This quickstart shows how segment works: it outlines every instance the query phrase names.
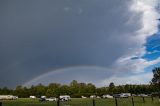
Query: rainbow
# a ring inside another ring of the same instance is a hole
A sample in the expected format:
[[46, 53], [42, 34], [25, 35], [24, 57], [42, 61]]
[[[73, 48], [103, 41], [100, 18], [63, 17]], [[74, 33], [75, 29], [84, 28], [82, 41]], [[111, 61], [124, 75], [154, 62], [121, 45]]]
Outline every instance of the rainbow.
[[73, 66], [71, 67], [67, 67], [63, 68], [55, 69], [50, 70], [45, 73], [42, 74], [34, 78], [33, 78], [30, 80], [24, 83], [23, 86], [29, 86], [33, 85], [38, 82], [41, 83], [39, 81], [42, 79], [44, 79], [51, 75], [58, 74], [60, 74], [64, 72], [69, 72], [74, 70], [78, 70], [76, 69], [81, 70], [87, 70], [85, 69], [92, 70], [96, 70], [108, 72], [109, 69], [105, 68], [107, 67], [93, 66]]

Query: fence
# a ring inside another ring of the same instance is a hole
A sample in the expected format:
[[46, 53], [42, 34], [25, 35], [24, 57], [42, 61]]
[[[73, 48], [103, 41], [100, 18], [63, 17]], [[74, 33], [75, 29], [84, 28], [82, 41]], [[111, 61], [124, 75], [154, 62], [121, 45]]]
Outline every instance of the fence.
[[[80, 99], [82, 98], [78, 99], [74, 98], [70, 101], [61, 101], [59, 100], [55, 102], [46, 102], [48, 101], [43, 102], [39, 102], [35, 100], [26, 99], [22, 104], [19, 105], [24, 106], [38, 106], [38, 104], [42, 106], [138, 106], [142, 105], [146, 106], [144, 105], [153, 106], [158, 106], [153, 104], [158, 104], [160, 106], [160, 102], [159, 100], [160, 98], [146, 97], [130, 97], [128, 98], [122, 98], [106, 99], [95, 99], [97, 98], [93, 99]], [[9, 104], [7, 104], [7, 101], [0, 101], [0, 106], [11, 106], [9, 105], [12, 101], [14, 103], [15, 101], [15, 104], [12, 105], [14, 105], [18, 103], [16, 102], [21, 103], [22, 99], [19, 100], [15, 100], [9, 101]]]
[[[152, 97], [132, 97], [128, 98], [122, 98], [106, 99], [91, 99], [85, 102], [83, 102], [75, 104], [75, 105], [76, 106], [135, 106], [140, 104], [144, 105], [142, 104], [153, 104], [155, 102], [159, 102], [159, 98], [155, 98], [155, 99]], [[57, 106], [74, 106], [74, 104], [71, 102], [73, 101], [69, 102], [65, 102], [57, 101]]]

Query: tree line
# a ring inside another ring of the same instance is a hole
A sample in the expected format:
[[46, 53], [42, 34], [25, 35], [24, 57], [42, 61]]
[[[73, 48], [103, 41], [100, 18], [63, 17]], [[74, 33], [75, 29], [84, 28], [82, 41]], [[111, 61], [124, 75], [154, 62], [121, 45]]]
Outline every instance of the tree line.
[[94, 84], [90, 83], [80, 83], [75, 80], [74, 80], [68, 85], [62, 85], [58, 83], [51, 83], [47, 86], [45, 86], [41, 84], [35, 85], [37, 86], [32, 86], [29, 88], [21, 86], [17, 86], [16, 89], [8, 89], [7, 87], [1, 88], [0, 89], [0, 95], [16, 95], [16, 96], [25, 98], [31, 96], [29, 95], [33, 95], [37, 97], [44, 95], [48, 97], [56, 97], [60, 95], [69, 95], [72, 97], [81, 97], [82, 95], [88, 97], [91, 95], [96, 95], [101, 96], [105, 94], [112, 94], [123, 93], [142, 94], [150, 94], [154, 92], [160, 92], [160, 67], [156, 68], [155, 68], [151, 71], [153, 71], [153, 79], [152, 79], [150, 84], [146, 85], [133, 85], [129, 84], [123, 85], [115, 86], [113, 82], [110, 83], [108, 87], [105, 87], [97, 88]]

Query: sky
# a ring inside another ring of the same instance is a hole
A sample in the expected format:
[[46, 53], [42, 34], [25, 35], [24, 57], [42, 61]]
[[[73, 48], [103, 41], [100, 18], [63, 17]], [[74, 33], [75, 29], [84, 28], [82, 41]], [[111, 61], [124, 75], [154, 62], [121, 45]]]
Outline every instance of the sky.
[[69, 84], [73, 80], [80, 82], [92, 83], [99, 87], [106, 86], [111, 82], [113, 82], [117, 85], [122, 84], [148, 84], [152, 77], [152, 68], [160, 66], [160, 27], [159, 23], [160, 15], [160, 11], [159, 0], [13, 0], [0, 0], [0, 87], [6, 86], [14, 89], [18, 85], [29, 86], [41, 83], [45, 85], [54, 82], [65, 84]]

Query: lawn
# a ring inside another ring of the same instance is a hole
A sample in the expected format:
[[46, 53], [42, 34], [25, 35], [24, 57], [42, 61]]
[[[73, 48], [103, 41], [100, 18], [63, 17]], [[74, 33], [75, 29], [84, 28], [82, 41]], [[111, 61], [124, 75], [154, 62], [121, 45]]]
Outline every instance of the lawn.
[[[1, 103], [2, 101], [2, 106], [57, 106], [57, 103], [55, 102], [39, 102], [38, 99], [33, 100], [26, 98], [22, 98], [24, 99], [12, 100], [8, 100], [0, 101]], [[71, 101], [67, 102], [60, 102], [60, 106], [93, 106], [93, 102], [92, 101], [94, 100], [90, 99], [72, 99]], [[154, 98], [154, 100], [153, 102], [151, 98], [145, 98], [145, 102], [143, 102], [143, 99], [139, 97], [135, 97], [137, 98], [134, 98], [135, 105], [134, 106], [156, 106], [160, 106], [160, 101], [159, 103], [158, 98]], [[95, 99], [95, 106], [116, 106], [115, 99]], [[127, 99], [123, 98], [125, 99], [118, 99], [118, 106], [133, 106], [131, 98], [125, 98]]]

